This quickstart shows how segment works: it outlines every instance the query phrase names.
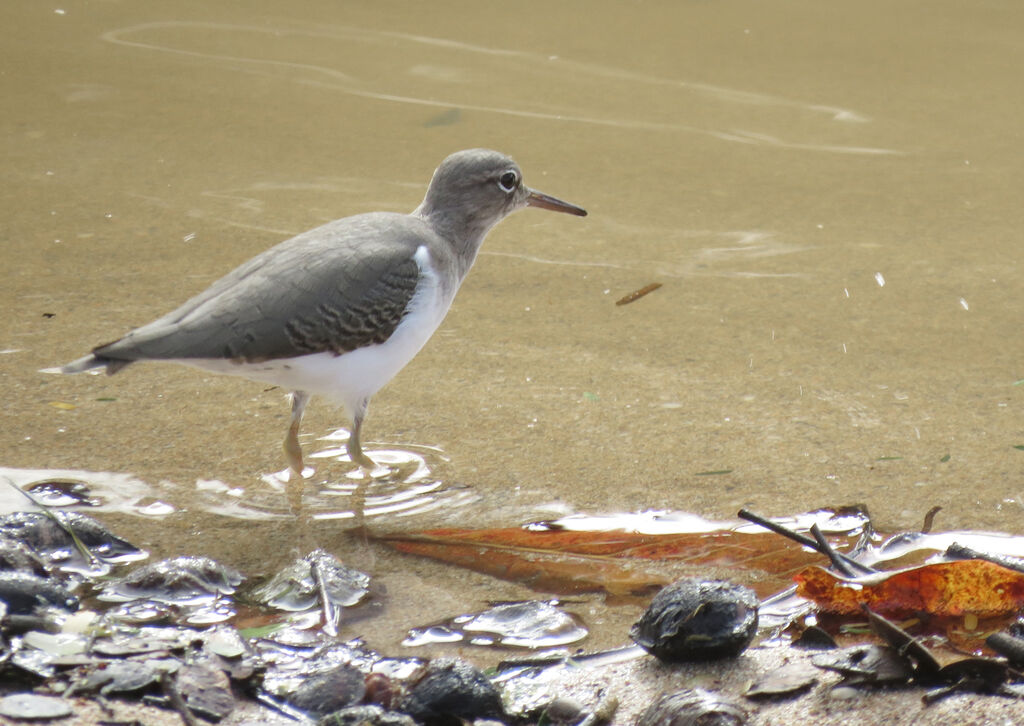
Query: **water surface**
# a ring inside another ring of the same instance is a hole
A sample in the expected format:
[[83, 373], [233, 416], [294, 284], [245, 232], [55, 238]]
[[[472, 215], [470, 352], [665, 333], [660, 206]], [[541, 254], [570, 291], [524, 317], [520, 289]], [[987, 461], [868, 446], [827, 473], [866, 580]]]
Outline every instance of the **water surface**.
[[[331, 549], [388, 583], [390, 622], [369, 626], [376, 647], [397, 648], [406, 627], [530, 595], [523, 589], [351, 542], [343, 515], [315, 517], [300, 544], [283, 492], [265, 477], [279, 470], [288, 409], [282, 390], [168, 366], [137, 366], [115, 376], [45, 377], [36, 370], [72, 359], [167, 311], [261, 249], [332, 218], [375, 209], [409, 211], [417, 205], [436, 163], [456, 149], [487, 145], [515, 156], [530, 185], [588, 208], [586, 220], [526, 209], [494, 230], [441, 330], [409, 367], [374, 399], [364, 432], [367, 449], [414, 452], [431, 475], [384, 491], [370, 526], [381, 531], [510, 524], [569, 513], [678, 509], [722, 519], [744, 506], [771, 516], [861, 501], [885, 531], [916, 527], [931, 505], [944, 507], [936, 527], [1021, 532], [1023, 445], [1020, 239], [1024, 169], [1020, 164], [1024, 12], [1016, 3], [861, 3], [845, 7], [809, 2], [557, 3], [305, 3], [299, 8], [268, 0], [238, 8], [189, 2], [111, 2], [7, 3], [0, 11], [4, 206], [0, 234], [6, 261], [0, 295], [1, 466], [18, 470], [64, 470], [95, 481], [118, 533], [162, 555], [203, 553], [250, 572], [284, 564], [306, 543]], [[596, 598], [582, 608], [599, 642], [619, 642], [635, 608], [604, 608]], [[305, 420], [306, 446], [330, 450], [340, 419], [330, 407], [313, 403]], [[614, 301], [654, 281], [663, 287], [627, 306]], [[311, 488], [321, 514], [349, 511]], [[317, 466], [345, 492], [346, 476]]]

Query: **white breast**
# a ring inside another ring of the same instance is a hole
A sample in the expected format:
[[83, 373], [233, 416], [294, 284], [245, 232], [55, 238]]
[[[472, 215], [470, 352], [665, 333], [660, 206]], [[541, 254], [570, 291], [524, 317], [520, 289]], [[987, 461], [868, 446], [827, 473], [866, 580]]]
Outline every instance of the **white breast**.
[[281, 386], [289, 390], [300, 390], [324, 396], [343, 406], [350, 415], [364, 408], [370, 397], [394, 377], [420, 350], [440, 324], [450, 307], [456, 288], [446, 291], [439, 281], [426, 246], [420, 246], [414, 256], [420, 271], [420, 281], [408, 307], [404, 318], [387, 341], [338, 355], [322, 353], [256, 363], [239, 363], [223, 359], [180, 359], [176, 362], [215, 372], [240, 376]]

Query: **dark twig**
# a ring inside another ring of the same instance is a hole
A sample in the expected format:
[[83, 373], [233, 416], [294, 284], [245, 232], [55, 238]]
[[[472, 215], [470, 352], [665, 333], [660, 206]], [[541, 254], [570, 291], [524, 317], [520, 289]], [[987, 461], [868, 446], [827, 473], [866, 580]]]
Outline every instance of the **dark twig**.
[[256, 700], [264, 706], [286, 717], [304, 724], [311, 722], [304, 712], [284, 702], [277, 700], [262, 690], [258, 690], [255, 695]]
[[841, 558], [839, 553], [833, 548], [821, 530], [817, 523], [811, 525], [810, 531], [814, 538], [816, 543], [816, 549], [827, 556], [836, 570], [845, 577], [856, 577], [857, 573]]
[[[818, 542], [812, 538], [808, 537], [769, 520], [745, 509], [739, 511], [738, 516], [743, 519], [759, 525], [771, 531], [788, 538], [825, 555], [831, 557], [827, 552], [822, 550]], [[862, 575], [875, 574], [875, 570], [862, 564], [842, 553], [832, 550], [833, 553], [855, 572]]]
[[8, 477], [4, 477], [9, 485], [28, 499], [47, 517], [69, 536], [74, 546], [88, 563], [90, 567], [97, 567], [101, 561], [81, 540], [78, 535], [66, 520], [61, 512], [56, 512], [49, 506], [38, 499], [32, 494], [19, 487]]
[[988, 647], [999, 654], [1005, 657], [1013, 664], [1018, 665], [1024, 663], [1024, 639], [1019, 638], [1004, 632], [996, 632], [988, 636], [985, 642]]
[[933, 506], [925, 515], [921, 533], [924, 534], [930, 533], [932, 529], [935, 517], [943, 508], [940, 506]]
[[1000, 555], [981, 552], [960, 544], [954, 542], [948, 546], [944, 556], [953, 559], [971, 559], [988, 561], [1014, 571], [1024, 573], [1024, 560], [1017, 558]]

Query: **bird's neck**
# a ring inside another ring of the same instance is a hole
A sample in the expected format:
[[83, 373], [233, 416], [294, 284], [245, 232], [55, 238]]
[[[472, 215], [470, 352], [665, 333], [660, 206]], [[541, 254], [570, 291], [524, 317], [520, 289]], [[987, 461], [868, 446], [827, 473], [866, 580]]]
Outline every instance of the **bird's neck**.
[[492, 227], [499, 221], [490, 216], [474, 215], [473, 210], [453, 209], [441, 209], [430, 207], [426, 201], [412, 213], [426, 221], [433, 231], [450, 244], [459, 262], [460, 270], [460, 278], [468, 272], [485, 237]]

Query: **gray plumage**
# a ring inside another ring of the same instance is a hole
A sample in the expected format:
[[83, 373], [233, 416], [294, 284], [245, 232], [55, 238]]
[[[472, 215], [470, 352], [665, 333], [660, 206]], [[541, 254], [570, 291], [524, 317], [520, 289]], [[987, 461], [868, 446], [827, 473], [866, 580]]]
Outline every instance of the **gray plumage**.
[[169, 314], [93, 351], [96, 361], [118, 369], [136, 360], [211, 359], [222, 358], [243, 362], [258, 362], [321, 352], [339, 354], [386, 341], [398, 325], [417, 286], [419, 271], [413, 256], [428, 230], [408, 215], [373, 213], [337, 220], [288, 240], [253, 258]]
[[476, 149], [451, 154], [436, 170], [421, 205], [410, 214], [376, 212], [339, 219], [289, 239], [251, 259], [172, 312], [52, 372], [73, 373], [104, 367], [110, 375], [139, 360], [169, 360], [288, 386], [294, 391], [292, 421], [285, 447], [292, 468], [301, 473], [302, 465], [297, 439], [298, 425], [310, 393], [330, 395], [344, 405], [353, 423], [348, 451], [360, 465], [372, 466], [359, 447], [359, 429], [370, 396], [412, 358], [441, 321], [488, 231], [507, 214], [528, 205], [584, 216], [585, 210], [525, 187], [518, 165], [498, 152]]

